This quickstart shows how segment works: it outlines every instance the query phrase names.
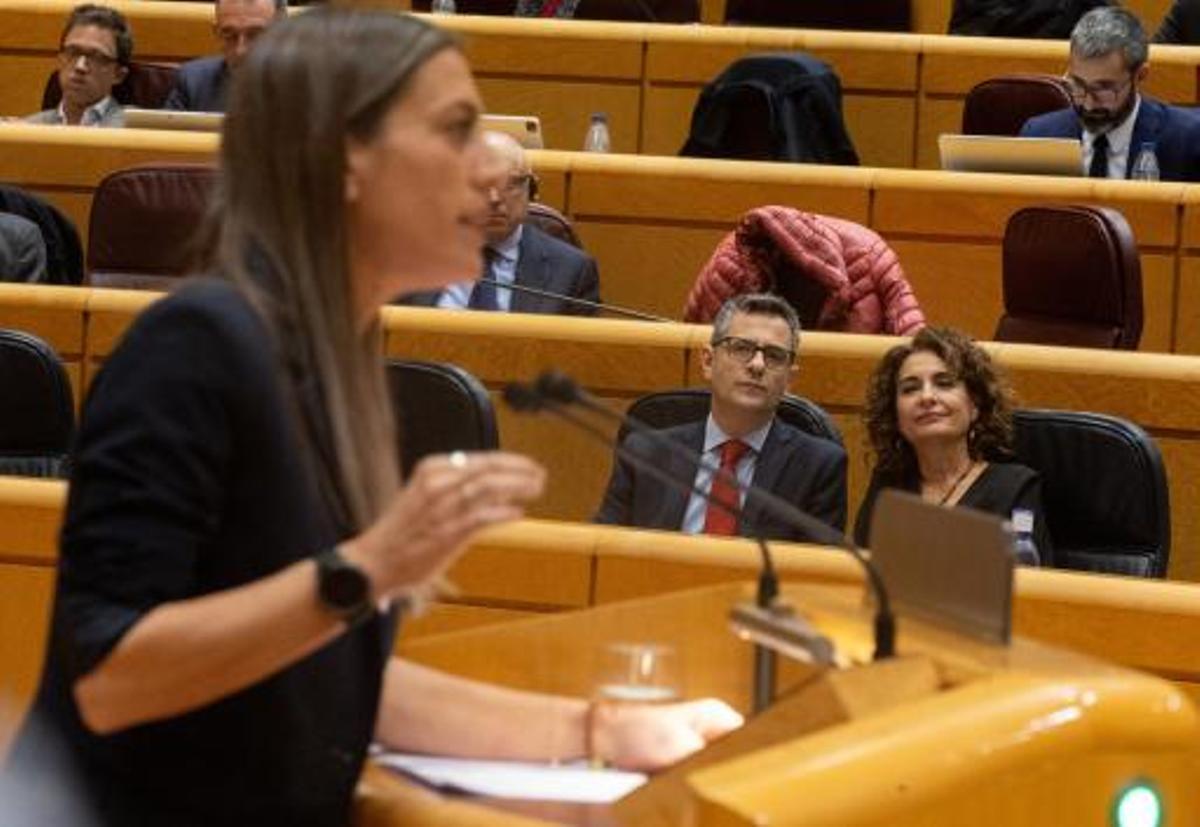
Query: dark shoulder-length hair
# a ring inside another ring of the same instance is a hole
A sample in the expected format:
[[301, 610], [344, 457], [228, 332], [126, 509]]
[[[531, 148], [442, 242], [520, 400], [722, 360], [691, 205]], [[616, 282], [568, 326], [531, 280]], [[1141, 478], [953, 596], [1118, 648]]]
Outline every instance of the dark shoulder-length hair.
[[925, 351], [937, 355], [963, 383], [979, 415], [967, 435], [968, 452], [973, 459], [1001, 461], [1012, 456], [1012, 392], [1006, 380], [987, 353], [968, 336], [951, 328], [925, 327], [907, 343], [893, 347], [885, 354], [869, 379], [864, 416], [871, 449], [875, 456], [877, 470], [892, 475], [906, 476], [917, 472], [914, 448], [900, 434], [896, 408], [898, 377], [903, 362], [914, 353]]
[[209, 229], [213, 252], [209, 267], [238, 285], [268, 322], [298, 378], [316, 380], [324, 422], [301, 421], [322, 489], [333, 498], [352, 528], [363, 528], [380, 513], [398, 485], [394, 427], [381, 358], [382, 335], [377, 317], [365, 333], [356, 317], [350, 270], [345, 186], [347, 141], [371, 141], [392, 105], [406, 94], [418, 70], [435, 55], [458, 44], [451, 35], [409, 15], [319, 8], [276, 23], [256, 42], [234, 78], [219, 154], [221, 170]]

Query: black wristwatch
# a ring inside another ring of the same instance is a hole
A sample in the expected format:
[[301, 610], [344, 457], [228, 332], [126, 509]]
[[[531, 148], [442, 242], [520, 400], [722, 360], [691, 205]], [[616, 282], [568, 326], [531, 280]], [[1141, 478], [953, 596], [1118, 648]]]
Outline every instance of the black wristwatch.
[[355, 626], [371, 617], [377, 609], [372, 599], [369, 579], [362, 569], [345, 559], [340, 552], [338, 547], [334, 546], [314, 558], [317, 566], [318, 596], [324, 605], [343, 619], [350, 626]]

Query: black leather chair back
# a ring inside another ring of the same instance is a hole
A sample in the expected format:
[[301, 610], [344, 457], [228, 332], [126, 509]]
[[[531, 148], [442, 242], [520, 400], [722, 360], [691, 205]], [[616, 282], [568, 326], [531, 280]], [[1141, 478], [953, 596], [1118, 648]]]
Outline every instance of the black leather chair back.
[[[655, 429], [660, 429], [697, 421], [707, 416], [709, 411], [711, 395], [707, 389], [695, 388], [663, 391], [642, 396], [633, 402], [626, 413], [628, 417], [638, 420]], [[832, 419], [821, 407], [806, 399], [790, 394], [784, 394], [777, 413], [779, 419], [805, 433], [834, 442], [839, 446], [844, 446], [841, 433]], [[622, 425], [618, 434], [618, 442], [623, 441], [630, 430], [629, 425]]]
[[1058, 567], [1145, 577], [1166, 577], [1171, 539], [1168, 484], [1160, 452], [1153, 439], [1135, 424], [1115, 417], [1085, 412], [1023, 409], [1014, 413], [1016, 460], [1038, 471], [1042, 475], [1044, 507]]
[[21, 331], [0, 329], [0, 388], [4, 389], [0, 401], [0, 474], [41, 477], [67, 477], [67, 458], [75, 426], [72, 390], [65, 370], [56, 352], [41, 339]]
[[429, 455], [457, 450], [495, 450], [500, 444], [493, 405], [487, 391], [477, 378], [455, 365], [417, 361], [395, 360], [387, 364], [387, 375], [396, 415], [402, 473], [407, 476], [419, 460]]

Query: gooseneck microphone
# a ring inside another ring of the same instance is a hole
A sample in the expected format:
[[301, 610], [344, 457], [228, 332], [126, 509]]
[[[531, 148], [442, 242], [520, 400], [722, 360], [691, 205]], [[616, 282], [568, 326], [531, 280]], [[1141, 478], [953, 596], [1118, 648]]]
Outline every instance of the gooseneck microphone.
[[675, 321], [669, 318], [647, 313], [617, 305], [588, 300], [568, 295], [517, 284], [503, 282], [490, 278], [480, 278], [479, 283], [489, 283], [496, 289], [502, 289], [557, 300], [571, 305], [630, 319], [664, 323], [671, 323]]
[[[658, 445], [697, 464], [701, 459], [684, 446], [662, 435], [642, 421], [616, 413], [581, 388], [573, 379], [558, 371], [548, 371], [541, 374], [532, 385], [509, 384], [504, 391], [505, 401], [516, 410], [547, 410], [610, 445], [610, 440], [602, 430], [580, 417], [571, 414], [567, 407], [577, 405], [608, 420], [628, 425], [632, 430], [645, 434]], [[849, 538], [785, 500], [755, 485], [746, 485], [727, 477], [732, 485], [744, 493], [747, 502], [752, 502], [811, 537], [842, 549], [851, 555], [863, 569], [875, 600], [874, 635], [874, 660], [880, 660], [895, 656], [895, 620], [884, 583], [876, 567]], [[619, 456], [665, 484], [694, 490], [693, 481], [682, 482], [618, 445], [616, 449]], [[763, 583], [763, 577], [774, 581], [774, 572], [765, 542], [759, 542], [764, 556], [764, 569], [760, 582], [760, 602], [763, 589], [777, 589], [777, 583]], [[709, 503], [722, 503], [706, 496]]]

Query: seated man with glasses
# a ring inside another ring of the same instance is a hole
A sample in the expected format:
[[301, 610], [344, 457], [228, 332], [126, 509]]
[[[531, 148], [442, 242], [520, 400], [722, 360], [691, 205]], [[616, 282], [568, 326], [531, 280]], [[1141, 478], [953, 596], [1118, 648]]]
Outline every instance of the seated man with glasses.
[[270, 25], [287, 15], [287, 0], [215, 0], [214, 33], [221, 46], [221, 55], [195, 59], [182, 64], [179, 68], [174, 85], [163, 105], [164, 109], [180, 111], [225, 112], [226, 98], [231, 78], [253, 43]]
[[63, 93], [58, 107], [37, 113], [26, 118], [30, 123], [89, 126], [119, 127], [124, 125], [124, 115], [121, 105], [113, 98], [112, 89], [126, 78], [133, 50], [133, 41], [130, 29], [124, 17], [114, 9], [92, 4], [84, 4], [75, 8], [69, 16], [61, 37], [58, 55], [58, 79]]
[[1162, 181], [1200, 181], [1200, 116], [1188, 110], [1165, 104], [1139, 93], [1149, 71], [1147, 38], [1136, 16], [1121, 7], [1103, 7], [1085, 14], [1072, 32], [1067, 80], [1074, 107], [1034, 117], [1025, 122], [1020, 134], [1027, 137], [1081, 138], [1082, 168], [1087, 176], [1099, 178], [1132, 178], [1139, 152], [1149, 147], [1155, 154]]
[[482, 137], [491, 162], [488, 171], [493, 185], [488, 189], [489, 208], [485, 233], [484, 270], [476, 279], [453, 284], [440, 291], [412, 293], [398, 298], [395, 303], [444, 308], [573, 315], [594, 315], [597, 309], [571, 300], [576, 299], [591, 303], [599, 302], [599, 279], [595, 261], [585, 252], [552, 236], [526, 221], [530, 201], [536, 194], [536, 181], [523, 148], [514, 138], [502, 132], [486, 131]]
[[[846, 452], [836, 443], [807, 434], [777, 419], [776, 410], [794, 372], [800, 324], [792, 307], [776, 295], [742, 294], [728, 300], [715, 317], [710, 343], [701, 354], [701, 366], [711, 389], [711, 408], [708, 418], [664, 429], [658, 434], [683, 445], [705, 460], [702, 464], [677, 455], [646, 433], [631, 432], [623, 443], [625, 448], [678, 480], [691, 480], [697, 488], [736, 508], [745, 500], [732, 486], [714, 478], [713, 467], [730, 472], [743, 485], [751, 484], [767, 490], [842, 532], [846, 521]], [[751, 504], [738, 520], [697, 494], [688, 495], [659, 481], [627, 461], [616, 457], [608, 488], [594, 521], [601, 523], [721, 535], [739, 535], [796, 541], [816, 540]]]

